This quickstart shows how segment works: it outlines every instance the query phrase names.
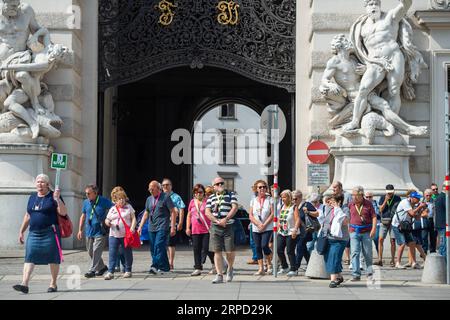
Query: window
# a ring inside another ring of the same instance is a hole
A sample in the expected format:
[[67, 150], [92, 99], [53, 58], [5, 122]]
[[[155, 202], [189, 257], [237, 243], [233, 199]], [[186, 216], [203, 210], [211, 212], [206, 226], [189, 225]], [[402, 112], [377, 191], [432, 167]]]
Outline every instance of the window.
[[235, 183], [234, 178], [224, 178], [225, 185], [224, 188], [229, 191], [233, 191], [234, 193], [235, 189]]
[[235, 180], [238, 175], [238, 173], [236, 172], [219, 172], [221, 171], [217, 172], [218, 176], [222, 177], [223, 178], [225, 183], [224, 188], [229, 191], [236, 192], [235, 185]]
[[236, 120], [236, 111], [235, 104], [225, 104], [220, 107], [220, 119]]
[[221, 134], [221, 152], [220, 165], [235, 165], [236, 163], [236, 137], [234, 133], [234, 130], [230, 131], [224, 130], [226, 129], [222, 129], [220, 130]]

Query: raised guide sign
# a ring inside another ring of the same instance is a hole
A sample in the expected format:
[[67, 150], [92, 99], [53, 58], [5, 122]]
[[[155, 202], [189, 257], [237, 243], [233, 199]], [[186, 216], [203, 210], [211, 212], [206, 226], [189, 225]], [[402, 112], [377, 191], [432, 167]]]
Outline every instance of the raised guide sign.
[[49, 166], [53, 169], [61, 169], [66, 170], [67, 168], [67, 161], [68, 157], [67, 154], [63, 154], [53, 153], [51, 157], [51, 166]]

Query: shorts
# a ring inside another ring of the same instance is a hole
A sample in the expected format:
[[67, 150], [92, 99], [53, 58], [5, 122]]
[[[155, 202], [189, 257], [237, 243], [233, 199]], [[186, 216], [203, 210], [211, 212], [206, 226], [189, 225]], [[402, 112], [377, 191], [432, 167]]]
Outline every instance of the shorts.
[[396, 242], [399, 246], [401, 245], [410, 243], [415, 241], [411, 233], [404, 233], [400, 232], [399, 228], [397, 227], [392, 226], [392, 229], [395, 235]]
[[413, 230], [412, 233], [413, 238], [416, 244], [417, 245], [423, 246], [421, 245], [423, 245], [422, 230]]
[[223, 228], [214, 224], [211, 224], [210, 231], [210, 238], [209, 251], [214, 252], [221, 252], [223, 251], [228, 252], [232, 252], [235, 250], [234, 239], [234, 231], [233, 224], [230, 224]]
[[392, 225], [388, 225], [388, 226], [381, 224], [380, 225], [379, 238], [381, 238], [386, 239], [387, 237], [388, 231], [391, 239], [395, 239], [395, 235], [393, 231]]

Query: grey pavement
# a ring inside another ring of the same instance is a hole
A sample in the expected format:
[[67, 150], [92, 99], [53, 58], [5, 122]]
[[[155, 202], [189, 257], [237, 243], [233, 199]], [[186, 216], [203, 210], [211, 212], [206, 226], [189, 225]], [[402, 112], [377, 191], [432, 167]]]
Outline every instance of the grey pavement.
[[[245, 264], [251, 255], [251, 250], [241, 247], [237, 252], [234, 282], [215, 285], [211, 283], [214, 276], [207, 274], [210, 269], [210, 261], [206, 262], [204, 274], [198, 277], [191, 277], [190, 274], [193, 270], [193, 255], [190, 247], [178, 248], [175, 260], [175, 271], [164, 275], [152, 276], [147, 273], [150, 263], [150, 256], [147, 246], [134, 251], [133, 278], [124, 280], [121, 273], [116, 273], [116, 279], [107, 282], [102, 278], [86, 279], [82, 276], [87, 270], [88, 256], [85, 251], [65, 251], [65, 261], [61, 266], [61, 272], [58, 282], [59, 292], [51, 294], [46, 293], [50, 279], [49, 266], [37, 266], [30, 283], [30, 293], [26, 295], [13, 291], [12, 286], [21, 282], [24, 252], [20, 250], [16, 251], [0, 251], [0, 300], [90, 300], [94, 299], [103, 300], [217, 300], [221, 299], [236, 300], [326, 300], [340, 299], [351, 300], [367, 299], [372, 300], [382, 299], [393, 300], [446, 300], [450, 298], [450, 285], [425, 285], [420, 282], [422, 270], [398, 270], [385, 266], [375, 272], [377, 282], [368, 284], [363, 271], [362, 282], [351, 282], [351, 271], [344, 264], [344, 275], [345, 281], [340, 288], [332, 289], [328, 288], [329, 280], [313, 280], [304, 276], [304, 272], [300, 272], [299, 276], [291, 278], [284, 276], [275, 277], [271, 275], [253, 276], [258, 266]], [[103, 257], [107, 263], [108, 252], [105, 250]], [[388, 265], [388, 258], [384, 263]]]

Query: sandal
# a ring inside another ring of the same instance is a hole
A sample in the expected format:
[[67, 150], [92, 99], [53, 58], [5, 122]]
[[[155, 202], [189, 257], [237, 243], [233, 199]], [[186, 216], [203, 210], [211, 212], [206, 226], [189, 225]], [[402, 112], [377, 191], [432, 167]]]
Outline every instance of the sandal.
[[336, 281], [338, 285], [339, 285], [344, 282], [344, 278], [342, 277], [338, 277]]
[[344, 264], [346, 265], [350, 265], [350, 260], [344, 260]]
[[391, 267], [395, 267], [395, 263], [394, 260], [391, 260], [390, 265]]

